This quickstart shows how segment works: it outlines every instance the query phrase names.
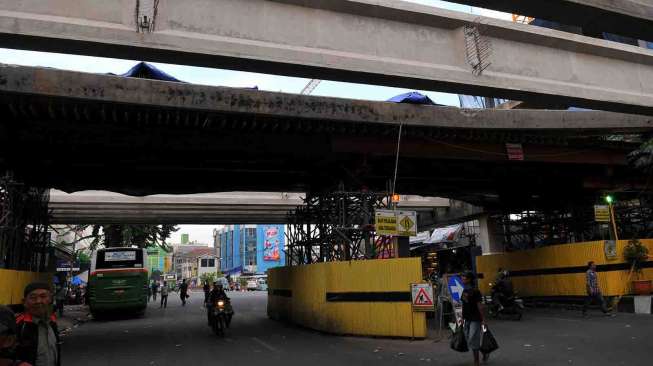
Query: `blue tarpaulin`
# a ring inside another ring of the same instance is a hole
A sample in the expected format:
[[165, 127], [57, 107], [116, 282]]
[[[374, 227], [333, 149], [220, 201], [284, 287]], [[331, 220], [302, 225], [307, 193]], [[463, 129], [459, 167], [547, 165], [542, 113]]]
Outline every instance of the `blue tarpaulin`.
[[413, 104], [428, 105], [438, 105], [432, 101], [429, 97], [418, 92], [409, 92], [407, 93], [401, 94], [387, 100], [388, 102], [403, 103]]
[[158, 80], [166, 81], [179, 82], [184, 82], [168, 74], [152, 65], [145, 62], [139, 62], [124, 74], [120, 74], [119, 76]]
[[71, 284], [74, 285], [80, 285], [86, 283], [78, 276], [74, 276], [71, 281]]

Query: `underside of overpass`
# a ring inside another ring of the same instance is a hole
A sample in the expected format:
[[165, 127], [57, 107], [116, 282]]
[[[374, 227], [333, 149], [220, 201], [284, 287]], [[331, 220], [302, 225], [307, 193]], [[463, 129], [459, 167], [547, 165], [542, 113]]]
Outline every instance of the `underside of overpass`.
[[[580, 201], [594, 201], [603, 191], [637, 192], [646, 186], [645, 175], [628, 167], [625, 156], [637, 147], [652, 123], [651, 117], [601, 112], [580, 112], [533, 110], [467, 110], [448, 107], [422, 106], [296, 95], [186, 84], [26, 67], [4, 66], [0, 68], [0, 108], [2, 112], [0, 162], [2, 169], [13, 171], [19, 179], [30, 185], [56, 188], [68, 192], [93, 189], [136, 195], [242, 191], [285, 192], [320, 192], [344, 184], [345, 189], [386, 191], [394, 169], [399, 124], [403, 124], [397, 182], [397, 192], [456, 199], [487, 208], [554, 207]], [[506, 148], [507, 144], [522, 144], [523, 160], [510, 160]]]
[[538, 0], [525, 1], [521, 0], [458, 0], [454, 2], [547, 20], [580, 27], [590, 32], [607, 32], [632, 37], [637, 39], [652, 40], [653, 36], [651, 29], [653, 29], [653, 3], [644, 1], [632, 0], [551, 0], [542, 1]]

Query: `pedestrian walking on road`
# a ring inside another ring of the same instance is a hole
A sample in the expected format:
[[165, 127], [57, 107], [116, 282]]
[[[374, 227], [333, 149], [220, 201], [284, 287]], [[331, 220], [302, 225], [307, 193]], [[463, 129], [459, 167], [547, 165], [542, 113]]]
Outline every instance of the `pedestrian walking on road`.
[[203, 288], [204, 294], [204, 303], [206, 304], [209, 300], [209, 296], [211, 289], [211, 288], [208, 281], [205, 281]]
[[181, 284], [180, 287], [180, 298], [182, 302], [182, 306], [185, 306], [187, 298], [191, 297], [188, 294], [188, 285], [186, 281], [186, 279], [183, 279]]
[[18, 345], [16, 354], [17, 358], [25, 361], [37, 366], [61, 366], [59, 334], [55, 315], [51, 312], [52, 300], [52, 291], [48, 283], [35, 282], [28, 285], [24, 291], [24, 305], [25, 311], [16, 317], [16, 322]]
[[59, 316], [62, 317], [63, 315], [64, 309], [64, 305], [66, 298], [66, 286], [60, 285], [58, 285], [57, 288], [55, 296], [55, 302], [57, 311]]
[[161, 298], [160, 303], [160, 308], [167, 308], [168, 288], [167, 283], [168, 282], [164, 281], [160, 291]]
[[[472, 272], [465, 272], [462, 277], [463, 283], [465, 288], [461, 296], [462, 306], [462, 314], [464, 325], [464, 332], [467, 342], [468, 348], [472, 350], [475, 366], [479, 366], [480, 361], [479, 358], [481, 343], [482, 331], [482, 327], [485, 323], [482, 301], [482, 296], [480, 292], [475, 286], [474, 281], [475, 277]], [[483, 354], [483, 361], [486, 362], [489, 358], [489, 354]]]
[[593, 302], [597, 302], [600, 306], [602, 312], [608, 316], [613, 316], [608, 308], [605, 300], [602, 294], [598, 281], [598, 275], [596, 271], [596, 265], [594, 261], [590, 261], [588, 264], [588, 269], [586, 273], [586, 288], [588, 296], [587, 296], [583, 305], [582, 312], [583, 316], [587, 316], [587, 309]]
[[153, 301], [157, 301], [158, 284], [158, 282], [157, 281], [153, 281], [151, 285], [150, 291], [151, 291], [153, 299]]

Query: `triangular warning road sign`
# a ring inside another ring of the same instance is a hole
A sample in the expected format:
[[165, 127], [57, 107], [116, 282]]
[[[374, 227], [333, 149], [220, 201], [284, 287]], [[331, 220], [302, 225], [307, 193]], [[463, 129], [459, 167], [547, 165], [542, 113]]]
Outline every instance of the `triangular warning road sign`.
[[415, 296], [415, 301], [414, 305], [423, 306], [430, 306], [434, 305], [432, 300], [425, 290], [425, 289], [421, 288], [420, 289], [416, 297]]

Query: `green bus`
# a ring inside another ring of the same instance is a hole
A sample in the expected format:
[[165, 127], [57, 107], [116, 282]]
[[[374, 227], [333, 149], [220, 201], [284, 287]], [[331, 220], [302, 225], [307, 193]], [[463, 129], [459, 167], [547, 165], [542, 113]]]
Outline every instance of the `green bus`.
[[145, 249], [121, 247], [100, 249], [96, 251], [92, 258], [88, 289], [89, 306], [94, 318], [103, 313], [119, 311], [124, 312], [144, 313], [148, 303], [148, 286], [147, 253]]

